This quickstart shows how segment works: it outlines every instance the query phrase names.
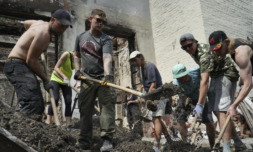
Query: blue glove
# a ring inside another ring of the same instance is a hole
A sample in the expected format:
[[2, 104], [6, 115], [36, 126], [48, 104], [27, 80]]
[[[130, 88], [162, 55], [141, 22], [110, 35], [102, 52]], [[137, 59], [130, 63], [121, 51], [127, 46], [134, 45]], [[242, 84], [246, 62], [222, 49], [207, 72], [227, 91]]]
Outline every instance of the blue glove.
[[194, 110], [193, 111], [193, 115], [194, 117], [197, 112], [197, 117], [198, 115], [197, 120], [200, 121], [202, 120], [203, 106], [201, 104], [197, 103], [197, 104]]

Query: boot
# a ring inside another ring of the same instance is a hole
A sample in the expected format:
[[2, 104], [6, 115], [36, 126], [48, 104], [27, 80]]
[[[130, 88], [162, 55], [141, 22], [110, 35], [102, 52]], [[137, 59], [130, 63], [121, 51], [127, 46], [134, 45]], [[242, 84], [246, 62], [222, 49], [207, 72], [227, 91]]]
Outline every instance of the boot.
[[114, 148], [111, 140], [105, 139], [104, 140], [103, 145], [100, 149], [100, 152], [109, 151], [113, 150]]

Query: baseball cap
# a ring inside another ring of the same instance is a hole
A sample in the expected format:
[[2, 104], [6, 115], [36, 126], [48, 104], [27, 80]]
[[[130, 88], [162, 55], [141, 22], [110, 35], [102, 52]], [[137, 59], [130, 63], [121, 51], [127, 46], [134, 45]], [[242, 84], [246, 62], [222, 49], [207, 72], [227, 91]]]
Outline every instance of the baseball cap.
[[189, 73], [185, 66], [182, 64], [178, 64], [174, 66], [172, 70], [173, 76], [174, 79], [182, 77], [188, 74]]
[[134, 58], [138, 55], [142, 53], [138, 51], [133, 51], [130, 55], [129, 61]]
[[226, 38], [227, 40], [227, 38], [226, 34], [222, 31], [214, 31], [214, 32], [210, 34], [209, 39], [210, 48], [211, 52], [213, 50], [217, 50], [221, 48], [222, 44], [222, 43]]
[[69, 13], [66, 11], [62, 9], [58, 9], [60, 10], [56, 10], [53, 14], [52, 17], [53, 17], [59, 20], [62, 25], [68, 25], [72, 28], [71, 22], [71, 18]]
[[194, 36], [190, 33], [187, 33], [183, 34], [180, 38], [180, 45], [183, 40], [185, 40], [183, 41], [188, 40], [195, 40]]

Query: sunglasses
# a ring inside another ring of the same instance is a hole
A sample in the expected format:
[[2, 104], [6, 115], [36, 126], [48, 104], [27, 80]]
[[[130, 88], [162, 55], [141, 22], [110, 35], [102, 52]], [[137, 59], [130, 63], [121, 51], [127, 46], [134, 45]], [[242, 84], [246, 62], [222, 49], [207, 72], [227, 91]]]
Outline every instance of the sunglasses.
[[186, 47], [191, 48], [194, 42], [191, 43], [185, 46], [181, 47], [184, 51], [185, 50], [188, 48]]
[[99, 23], [103, 23], [103, 25], [106, 25], [107, 23], [108, 22], [103, 20], [99, 18], [93, 18], [96, 19], [97, 22]]

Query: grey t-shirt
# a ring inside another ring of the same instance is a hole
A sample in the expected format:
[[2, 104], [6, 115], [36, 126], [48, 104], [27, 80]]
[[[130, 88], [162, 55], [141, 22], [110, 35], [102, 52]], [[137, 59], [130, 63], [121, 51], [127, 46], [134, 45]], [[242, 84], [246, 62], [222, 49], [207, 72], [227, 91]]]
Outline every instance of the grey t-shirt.
[[78, 35], [76, 39], [75, 46], [75, 51], [76, 51], [80, 52], [81, 56], [82, 67], [82, 71], [86, 77], [96, 78], [100, 78], [104, 75], [103, 58], [103, 53], [108, 53], [112, 54], [112, 41], [109, 36], [105, 34], [102, 32], [98, 35], [92, 35], [89, 30]]
[[158, 70], [154, 64], [150, 62], [148, 62], [144, 68], [141, 68], [142, 72], [142, 82], [145, 90], [147, 93], [150, 87], [152, 82], [156, 82], [156, 88], [160, 87], [162, 84], [162, 79]]

